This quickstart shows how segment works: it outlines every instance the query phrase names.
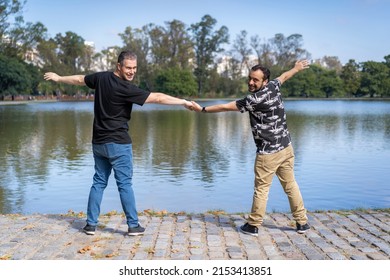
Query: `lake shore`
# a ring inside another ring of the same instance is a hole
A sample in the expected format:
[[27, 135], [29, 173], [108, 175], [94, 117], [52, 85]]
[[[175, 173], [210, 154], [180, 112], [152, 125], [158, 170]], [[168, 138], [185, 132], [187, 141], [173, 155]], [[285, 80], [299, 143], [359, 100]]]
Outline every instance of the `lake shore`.
[[154, 212], [146, 211], [140, 214], [140, 223], [147, 229], [143, 236], [131, 237], [127, 235], [127, 226], [123, 215], [113, 212], [100, 216], [100, 223], [94, 236], [87, 235], [82, 232], [85, 222], [85, 214], [70, 212], [66, 214], [40, 214], [24, 215], [12, 214], [0, 215], [0, 259], [5, 260], [135, 260], [390, 260], [390, 209], [364, 210], [308, 212], [311, 229], [304, 234], [298, 234], [295, 230], [295, 225], [289, 213], [268, 213], [263, 225], [259, 229], [259, 237], [246, 235], [239, 232], [238, 227], [245, 222], [246, 214], [228, 214], [220, 212], [197, 214]]

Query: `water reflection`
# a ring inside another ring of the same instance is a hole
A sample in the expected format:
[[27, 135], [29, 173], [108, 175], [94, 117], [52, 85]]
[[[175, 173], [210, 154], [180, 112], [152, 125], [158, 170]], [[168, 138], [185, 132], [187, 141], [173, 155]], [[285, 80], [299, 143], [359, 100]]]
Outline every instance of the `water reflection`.
[[[139, 210], [150, 208], [177, 211], [198, 212], [213, 209], [222, 209], [229, 212], [249, 211], [253, 187], [253, 168], [255, 149], [249, 126], [248, 115], [234, 112], [215, 114], [197, 114], [175, 107], [150, 105], [134, 109], [130, 126], [134, 152], [134, 185]], [[324, 209], [340, 209], [362, 207], [390, 207], [389, 174], [388, 169], [390, 130], [390, 102], [336, 101], [286, 101], [288, 124], [292, 135], [296, 158], [296, 175], [309, 210]], [[91, 152], [92, 114], [92, 103], [33, 103], [29, 105], [0, 106], [0, 213], [28, 213], [35, 212], [63, 213], [69, 210], [84, 211], [93, 173], [93, 161]], [[276, 180], [270, 194], [268, 210], [288, 211], [288, 202], [279, 184]], [[112, 179], [103, 199], [102, 211], [121, 210], [115, 183]], [[202, 102], [206, 105], [225, 101]]]
[[89, 112], [66, 110], [62, 110], [53, 104], [36, 106], [32, 105], [6, 106], [1, 107], [0, 157], [1, 161], [0, 168], [0, 184], [4, 197], [0, 198], [0, 212], [5, 213], [12, 211], [23, 212], [29, 188], [33, 186], [36, 191], [44, 191], [51, 187], [47, 184], [53, 172], [53, 167], [61, 166], [61, 172], [70, 172], [80, 166], [80, 159], [90, 151], [91, 126], [92, 116]]

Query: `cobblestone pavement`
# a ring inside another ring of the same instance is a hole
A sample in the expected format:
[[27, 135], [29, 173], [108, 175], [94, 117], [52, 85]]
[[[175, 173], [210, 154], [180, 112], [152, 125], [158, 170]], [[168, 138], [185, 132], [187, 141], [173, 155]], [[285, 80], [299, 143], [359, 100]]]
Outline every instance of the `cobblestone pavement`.
[[312, 212], [308, 213], [311, 230], [304, 234], [297, 234], [290, 214], [280, 213], [269, 213], [259, 231], [259, 237], [254, 237], [240, 233], [236, 228], [245, 222], [245, 215], [217, 213], [213, 214], [167, 214], [163, 216], [149, 215], [140, 215], [140, 223], [146, 228], [145, 235], [133, 237], [126, 235], [127, 227], [123, 215], [117, 213], [102, 215], [95, 236], [85, 235], [81, 230], [85, 223], [85, 217], [80, 217], [74, 213], [63, 215], [29, 215], [25, 216], [13, 214], [0, 215], [0, 260], [91, 260], [95, 259], [132, 260], [257, 260], [374, 260], [390, 260], [390, 213], [388, 209], [383, 210], [351, 211]]

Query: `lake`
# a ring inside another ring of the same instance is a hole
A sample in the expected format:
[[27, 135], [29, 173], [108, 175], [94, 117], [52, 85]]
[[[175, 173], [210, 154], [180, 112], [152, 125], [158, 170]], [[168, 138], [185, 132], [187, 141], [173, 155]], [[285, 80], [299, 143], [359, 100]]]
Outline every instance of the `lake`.
[[[188, 111], [180, 107], [147, 104], [142, 107], [135, 105], [130, 124], [130, 133], [133, 139], [134, 167], [133, 185], [139, 212], [148, 209], [159, 211], [198, 213], [210, 210], [223, 210], [229, 213], [248, 212], [251, 207], [254, 177], [253, 170], [256, 149], [251, 133], [248, 114], [233, 112], [213, 114], [201, 114]], [[295, 174], [303, 196], [305, 205], [309, 211], [366, 208], [390, 208], [390, 101], [334, 100], [287, 100], [285, 104], [288, 123], [296, 155]], [[0, 213], [65, 213], [70, 210], [86, 212], [86, 205], [94, 171], [91, 144], [93, 113], [93, 102], [56, 102], [44, 103], [32, 102], [27, 104], [0, 106]], [[289, 212], [289, 204], [280, 184], [275, 177], [269, 196], [267, 211]], [[102, 213], [114, 210], [122, 211], [113, 175], [103, 196]], [[227, 100], [199, 101], [202, 106], [226, 102]]]

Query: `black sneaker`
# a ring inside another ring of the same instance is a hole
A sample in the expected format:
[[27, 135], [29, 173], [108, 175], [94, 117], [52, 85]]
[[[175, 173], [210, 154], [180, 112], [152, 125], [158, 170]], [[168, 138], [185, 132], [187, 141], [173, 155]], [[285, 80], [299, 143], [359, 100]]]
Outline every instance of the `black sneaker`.
[[247, 223], [243, 225], [239, 228], [242, 233], [254, 236], [258, 236], [258, 228], [255, 226], [250, 225], [250, 224]]
[[143, 228], [139, 223], [137, 227], [129, 227], [128, 230], [128, 235], [132, 236], [136, 236], [141, 235], [144, 233], [145, 229], [146, 228]]
[[84, 232], [88, 235], [93, 235], [95, 234], [96, 226], [92, 226], [87, 224], [83, 229]]
[[307, 223], [303, 225], [300, 225], [298, 222], [297, 225], [297, 232], [301, 234], [306, 232], [306, 231], [310, 229], [310, 227]]

